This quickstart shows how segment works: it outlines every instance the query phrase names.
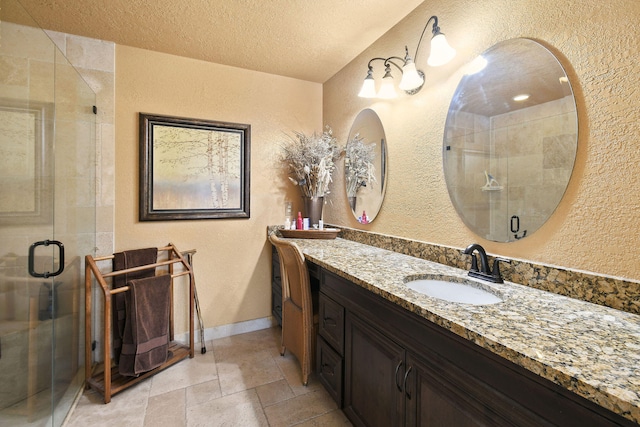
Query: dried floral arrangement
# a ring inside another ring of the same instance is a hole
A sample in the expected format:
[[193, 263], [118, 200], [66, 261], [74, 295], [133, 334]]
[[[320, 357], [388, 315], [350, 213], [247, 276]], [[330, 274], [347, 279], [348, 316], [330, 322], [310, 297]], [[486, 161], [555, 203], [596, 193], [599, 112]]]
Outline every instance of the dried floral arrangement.
[[336, 167], [335, 163], [341, 155], [341, 151], [337, 145], [337, 140], [333, 137], [331, 127], [327, 126], [321, 136], [314, 132], [310, 137], [300, 132], [294, 132], [294, 136], [290, 136], [282, 145], [282, 161], [288, 165], [289, 173], [289, 180], [300, 187], [304, 197], [323, 197], [330, 192], [329, 185], [332, 180], [331, 176]]
[[357, 132], [352, 139], [347, 142], [345, 149], [345, 174], [347, 197], [355, 197], [359, 189], [366, 186], [371, 183], [376, 182], [375, 173], [375, 168], [373, 161], [375, 158], [375, 143], [365, 144], [362, 137]]

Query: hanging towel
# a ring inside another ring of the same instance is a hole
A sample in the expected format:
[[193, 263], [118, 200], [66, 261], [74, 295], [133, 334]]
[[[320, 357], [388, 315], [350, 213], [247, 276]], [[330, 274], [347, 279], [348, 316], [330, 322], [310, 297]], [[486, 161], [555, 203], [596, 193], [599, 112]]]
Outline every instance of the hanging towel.
[[142, 279], [130, 280], [127, 284], [130, 288], [130, 292], [125, 292], [126, 310], [126, 316], [119, 370], [121, 375], [134, 376], [153, 369], [167, 361], [169, 338], [168, 333], [171, 298], [171, 277], [168, 273], [163, 275]]
[[[157, 259], [157, 248], [147, 248], [131, 250], [115, 253], [112, 263], [112, 270], [115, 271], [156, 263]], [[122, 345], [122, 338], [124, 330], [125, 316], [125, 297], [124, 293], [120, 293], [113, 296], [112, 302], [113, 358], [117, 364], [119, 361]], [[152, 268], [113, 277], [113, 288], [121, 287], [126, 285], [127, 281], [137, 279], [155, 276], [155, 268]]]

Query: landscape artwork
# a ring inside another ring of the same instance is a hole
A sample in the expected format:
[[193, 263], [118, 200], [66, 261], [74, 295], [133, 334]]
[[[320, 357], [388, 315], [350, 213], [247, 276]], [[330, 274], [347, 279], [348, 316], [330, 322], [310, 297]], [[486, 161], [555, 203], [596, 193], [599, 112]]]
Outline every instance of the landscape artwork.
[[248, 179], [249, 125], [241, 125], [218, 122], [165, 117], [164, 120], [141, 114], [141, 158], [146, 160], [141, 168], [141, 177], [147, 188], [141, 188], [141, 215], [146, 213], [146, 219], [195, 219], [241, 217], [248, 217]]

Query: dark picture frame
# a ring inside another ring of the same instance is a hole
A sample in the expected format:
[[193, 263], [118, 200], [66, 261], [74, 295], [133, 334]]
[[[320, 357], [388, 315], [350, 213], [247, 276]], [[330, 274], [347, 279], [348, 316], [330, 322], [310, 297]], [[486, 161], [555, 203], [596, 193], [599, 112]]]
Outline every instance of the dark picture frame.
[[140, 164], [139, 173], [139, 221], [222, 219], [250, 217], [250, 155], [251, 125], [207, 120], [139, 113]]

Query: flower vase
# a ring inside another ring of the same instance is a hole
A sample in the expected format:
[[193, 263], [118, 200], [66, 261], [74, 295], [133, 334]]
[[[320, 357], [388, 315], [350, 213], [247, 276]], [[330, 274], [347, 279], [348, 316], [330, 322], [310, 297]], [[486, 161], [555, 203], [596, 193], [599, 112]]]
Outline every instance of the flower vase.
[[305, 216], [309, 218], [309, 225], [310, 229], [317, 229], [319, 222], [322, 218], [324, 202], [324, 197], [303, 197], [304, 201], [304, 206]]

